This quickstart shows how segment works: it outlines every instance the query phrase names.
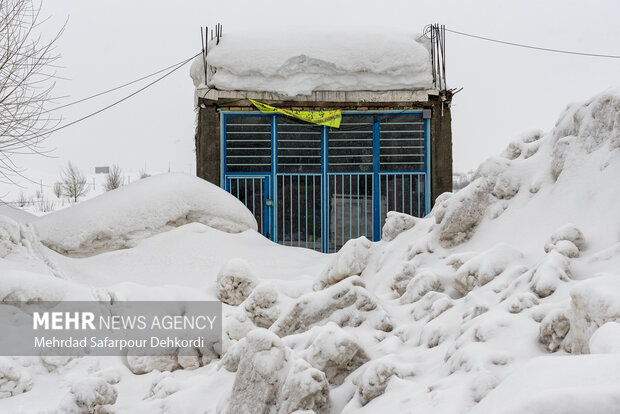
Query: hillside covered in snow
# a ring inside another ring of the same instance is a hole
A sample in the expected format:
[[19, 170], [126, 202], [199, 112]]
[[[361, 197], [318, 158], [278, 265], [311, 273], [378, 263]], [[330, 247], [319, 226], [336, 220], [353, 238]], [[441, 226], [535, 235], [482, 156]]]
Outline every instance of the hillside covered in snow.
[[103, 357], [0, 357], [0, 412], [218, 413], [519, 413], [620, 413], [620, 89], [610, 89], [583, 103], [569, 105], [550, 132], [528, 131], [510, 143], [501, 155], [485, 160], [462, 191], [440, 195], [431, 213], [423, 219], [390, 212], [380, 242], [372, 243], [364, 238], [349, 241], [338, 253], [329, 255], [274, 244], [257, 233], [251, 214], [234, 198], [205, 182], [182, 175], [166, 175], [137, 182], [67, 209], [25, 223], [0, 215], [0, 297], [3, 302], [51, 300], [223, 300], [224, 306], [222, 349], [216, 354], [194, 352], [167, 358]]

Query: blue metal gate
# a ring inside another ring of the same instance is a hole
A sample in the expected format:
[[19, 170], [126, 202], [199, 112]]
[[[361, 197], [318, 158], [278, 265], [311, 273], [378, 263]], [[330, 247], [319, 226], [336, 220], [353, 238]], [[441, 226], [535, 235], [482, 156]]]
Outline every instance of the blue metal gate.
[[305, 123], [279, 115], [234, 111], [221, 114], [221, 182], [224, 188], [242, 201], [255, 215], [261, 233], [275, 242], [327, 252], [335, 252], [349, 239], [364, 236], [375, 241], [380, 239], [382, 226], [388, 211], [397, 211], [420, 217], [430, 210], [429, 120], [422, 111], [344, 111], [341, 127], [337, 129]]

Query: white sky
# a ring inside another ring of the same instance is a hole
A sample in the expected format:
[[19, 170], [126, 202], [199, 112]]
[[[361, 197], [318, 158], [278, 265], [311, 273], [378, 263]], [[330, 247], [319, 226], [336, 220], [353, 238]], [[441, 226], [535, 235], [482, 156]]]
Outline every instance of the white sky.
[[[121, 84], [165, 67], [189, 57], [201, 50], [199, 27], [222, 22], [224, 36], [233, 30], [255, 28], [258, 37], [263, 29], [299, 25], [333, 26], [341, 24], [394, 26], [411, 28], [420, 32], [427, 23], [437, 22], [456, 30], [504, 40], [553, 48], [620, 55], [620, 1], [606, 1], [467, 1], [318, 1], [304, 3], [287, 1], [184, 1], [174, 2], [131, 0], [82, 1], [78, 0], [47, 0], [43, 14], [52, 18], [42, 28], [51, 32], [69, 18], [66, 30], [58, 45], [62, 67], [57, 74], [70, 80], [58, 80], [56, 94], [71, 96], [58, 103], [66, 103]], [[447, 33], [447, 81], [450, 87], [464, 87], [453, 100], [453, 151], [455, 172], [473, 169], [486, 158], [497, 154], [522, 131], [534, 128], [549, 130], [567, 103], [586, 99], [610, 86], [620, 84], [620, 60], [561, 55], [500, 45]], [[58, 132], [47, 141], [47, 146], [56, 148], [54, 160], [32, 156], [18, 161], [29, 170], [29, 178], [49, 184], [69, 160], [90, 173], [98, 165], [118, 164], [125, 170], [174, 171], [195, 172], [193, 88], [188, 65], [168, 78], [118, 106], [81, 123]], [[92, 112], [137, 89], [143, 83], [64, 110], [63, 115], [67, 122]], [[295, 36], [288, 31], [282, 37]], [[278, 42], [276, 37], [264, 41]]]

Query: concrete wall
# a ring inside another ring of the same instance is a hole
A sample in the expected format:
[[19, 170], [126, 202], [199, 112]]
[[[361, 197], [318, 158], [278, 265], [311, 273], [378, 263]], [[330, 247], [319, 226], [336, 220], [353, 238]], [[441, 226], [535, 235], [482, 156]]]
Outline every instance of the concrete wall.
[[[452, 190], [452, 141], [450, 104], [452, 95], [448, 92], [438, 92], [423, 94], [418, 91], [397, 91], [391, 94], [383, 92], [324, 93], [316, 98], [329, 99], [312, 101], [308, 98], [297, 100], [273, 99], [275, 97], [258, 93], [248, 97], [277, 107], [298, 110], [327, 110], [331, 109], [354, 110], [377, 110], [430, 109], [432, 113], [430, 129], [431, 141], [431, 201], [433, 205], [437, 196], [444, 192]], [[231, 91], [226, 98], [216, 95], [214, 100], [197, 96], [198, 116], [195, 140], [196, 148], [197, 175], [215, 184], [220, 186], [220, 122], [218, 110], [234, 111], [239, 110], [247, 111], [255, 109], [241, 92]], [[353, 97], [367, 100], [351, 102], [345, 100]], [[389, 101], [393, 98], [403, 99], [408, 98], [419, 99], [414, 101], [409, 100]], [[372, 102], [373, 97], [378, 100]], [[335, 96], [334, 100], [328, 100]]]

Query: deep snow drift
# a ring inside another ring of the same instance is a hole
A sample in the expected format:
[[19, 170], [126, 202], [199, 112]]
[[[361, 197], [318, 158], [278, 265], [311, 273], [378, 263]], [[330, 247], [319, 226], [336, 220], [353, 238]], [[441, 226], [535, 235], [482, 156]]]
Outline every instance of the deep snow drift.
[[[291, 413], [296, 411], [322, 413], [406, 412], [429, 413], [616, 413], [620, 411], [620, 306], [620, 89], [611, 89], [582, 104], [569, 105], [551, 132], [529, 131], [510, 144], [502, 154], [481, 164], [470, 185], [455, 194], [442, 194], [428, 218], [419, 219], [391, 212], [383, 229], [383, 241], [374, 244], [362, 238], [348, 242], [338, 253], [330, 255], [276, 245], [249, 229], [238, 233], [214, 229], [209, 223], [191, 223], [135, 241], [133, 247], [82, 258], [67, 257], [44, 246], [37, 225], [2, 218], [0, 228], [0, 299], [212, 300], [219, 297], [225, 302], [222, 355], [190, 364], [182, 357], [136, 361], [124, 358], [0, 358], [0, 412], [43, 412]], [[128, 186], [123, 194], [123, 208], [105, 217], [109, 226], [132, 215], [142, 194]], [[99, 214], [107, 203], [102, 197], [66, 210], [89, 216]], [[214, 188], [213, 199], [222, 199], [225, 212], [235, 203]], [[68, 214], [62, 220], [75, 231], [81, 230]], [[204, 212], [209, 198], [195, 203]], [[195, 197], [183, 192], [177, 198]]]
[[167, 228], [175, 227], [192, 222], [202, 223], [214, 228], [229, 232], [240, 232], [248, 229], [257, 230], [257, 223], [253, 216], [240, 201], [212, 184], [198, 178], [182, 174], [163, 174], [136, 181], [111, 192], [104, 193], [93, 201], [88, 200], [71, 208], [57, 211], [37, 219], [33, 223], [42, 243], [59, 252], [77, 254], [84, 254], [130, 246], [132, 239], [140, 238], [160, 232]]
[[[221, 90], [242, 90], [275, 92], [288, 96], [307, 95], [314, 91], [323, 90], [339, 91], [368, 90], [426, 89], [432, 87], [431, 61], [425, 38], [418, 34], [401, 32], [390, 29], [382, 30], [366, 27], [361, 30], [327, 29], [319, 31], [295, 29], [294, 33], [278, 32], [269, 33], [243, 32], [226, 33], [217, 46], [214, 41], [209, 44], [207, 63], [209, 68], [207, 86]], [[199, 56], [193, 62], [190, 73], [196, 87], [205, 84], [203, 57]]]

